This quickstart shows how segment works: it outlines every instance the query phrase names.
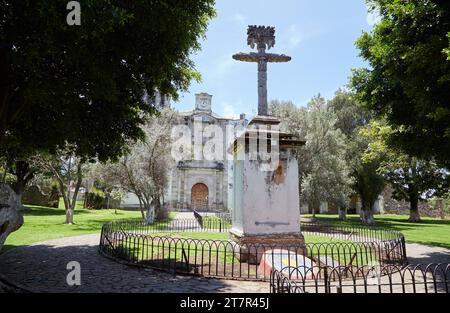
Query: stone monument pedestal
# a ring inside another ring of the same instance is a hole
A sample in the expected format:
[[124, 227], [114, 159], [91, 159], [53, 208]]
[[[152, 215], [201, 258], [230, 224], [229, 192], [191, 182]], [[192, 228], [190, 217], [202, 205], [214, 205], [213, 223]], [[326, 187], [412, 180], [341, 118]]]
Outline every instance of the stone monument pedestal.
[[[298, 174], [298, 166], [295, 149], [305, 143], [289, 134], [278, 131], [279, 120], [273, 117], [258, 116], [249, 123], [249, 127], [243, 135], [235, 141], [233, 148], [234, 157], [233, 214], [233, 223], [230, 233], [235, 255], [240, 261], [258, 265], [265, 252], [276, 249], [288, 250], [298, 254], [303, 254], [305, 249], [304, 238], [300, 231], [299, 183]], [[261, 159], [261, 153], [270, 151], [271, 158], [268, 162]]]
[[275, 44], [275, 27], [255, 26], [248, 26], [247, 35], [247, 42], [252, 49], [257, 48], [257, 52], [233, 54], [235, 60], [246, 62], [253, 62], [258, 64], [258, 115], [250, 123], [245, 133], [234, 142], [231, 148], [234, 157], [233, 168], [234, 179], [233, 184], [232, 222], [231, 237], [235, 254], [241, 262], [259, 263], [264, 253], [274, 249], [282, 249], [299, 253], [304, 253], [304, 240], [300, 230], [299, 181], [296, 148], [306, 143], [291, 134], [280, 132], [279, 127], [280, 121], [276, 118], [269, 115], [267, 96], [267, 64], [289, 62], [291, 57], [281, 54], [266, 53], [266, 50], [273, 48]]
[[291, 234], [245, 235], [236, 234], [231, 231], [230, 234], [230, 240], [234, 245], [234, 250], [235, 256], [241, 263], [260, 264], [262, 258], [265, 252], [276, 250], [286, 250], [292, 252], [295, 254], [306, 254], [304, 235], [300, 234]]

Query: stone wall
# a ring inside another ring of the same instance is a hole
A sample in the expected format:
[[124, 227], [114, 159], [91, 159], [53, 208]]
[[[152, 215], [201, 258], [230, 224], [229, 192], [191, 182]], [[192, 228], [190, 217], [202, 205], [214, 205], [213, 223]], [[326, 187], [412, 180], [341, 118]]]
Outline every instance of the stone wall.
[[48, 206], [50, 198], [48, 195], [44, 194], [38, 186], [33, 185], [25, 189], [25, 190], [22, 196], [22, 203], [30, 205], [43, 206]]
[[[386, 214], [409, 215], [410, 211], [410, 206], [409, 202], [402, 200], [403, 201], [395, 200], [392, 196], [392, 192], [393, 192], [392, 188], [388, 186], [384, 192], [384, 210]], [[423, 201], [420, 201], [418, 207], [419, 205], [419, 210], [420, 216], [425, 217], [441, 218], [441, 210], [432, 203]], [[449, 219], [450, 215], [447, 208], [446, 213], [446, 217]]]

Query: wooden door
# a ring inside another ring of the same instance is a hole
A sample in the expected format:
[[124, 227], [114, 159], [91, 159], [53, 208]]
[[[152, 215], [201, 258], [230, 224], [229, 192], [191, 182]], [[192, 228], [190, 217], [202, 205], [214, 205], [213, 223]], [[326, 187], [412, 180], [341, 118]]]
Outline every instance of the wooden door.
[[191, 204], [193, 209], [198, 210], [204, 210], [208, 209], [208, 188], [205, 184], [199, 183], [192, 187], [191, 196]]

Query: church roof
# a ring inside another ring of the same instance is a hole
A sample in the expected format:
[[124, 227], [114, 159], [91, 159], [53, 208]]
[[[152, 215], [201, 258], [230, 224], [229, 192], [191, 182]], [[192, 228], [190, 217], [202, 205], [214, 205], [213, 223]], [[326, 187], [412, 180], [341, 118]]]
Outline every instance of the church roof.
[[192, 116], [198, 114], [203, 114], [211, 116], [219, 120], [233, 120], [238, 121], [242, 119], [238, 118], [230, 117], [225, 117], [218, 114], [214, 112], [208, 111], [197, 110], [193, 109], [195, 110], [185, 111], [179, 112], [180, 115], [184, 117]]

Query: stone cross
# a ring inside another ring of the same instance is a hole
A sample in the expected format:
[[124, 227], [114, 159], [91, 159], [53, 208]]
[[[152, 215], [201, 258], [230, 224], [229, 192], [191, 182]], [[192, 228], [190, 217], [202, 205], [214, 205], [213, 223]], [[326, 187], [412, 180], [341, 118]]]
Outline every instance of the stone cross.
[[275, 42], [275, 27], [257, 26], [248, 26], [248, 44], [253, 50], [256, 46], [258, 53], [250, 52], [252, 53], [240, 53], [233, 55], [233, 59], [240, 61], [250, 62], [254, 62], [258, 63], [258, 116], [268, 116], [267, 84], [267, 62], [289, 62], [292, 58], [285, 55], [266, 53], [266, 49], [274, 48]]

